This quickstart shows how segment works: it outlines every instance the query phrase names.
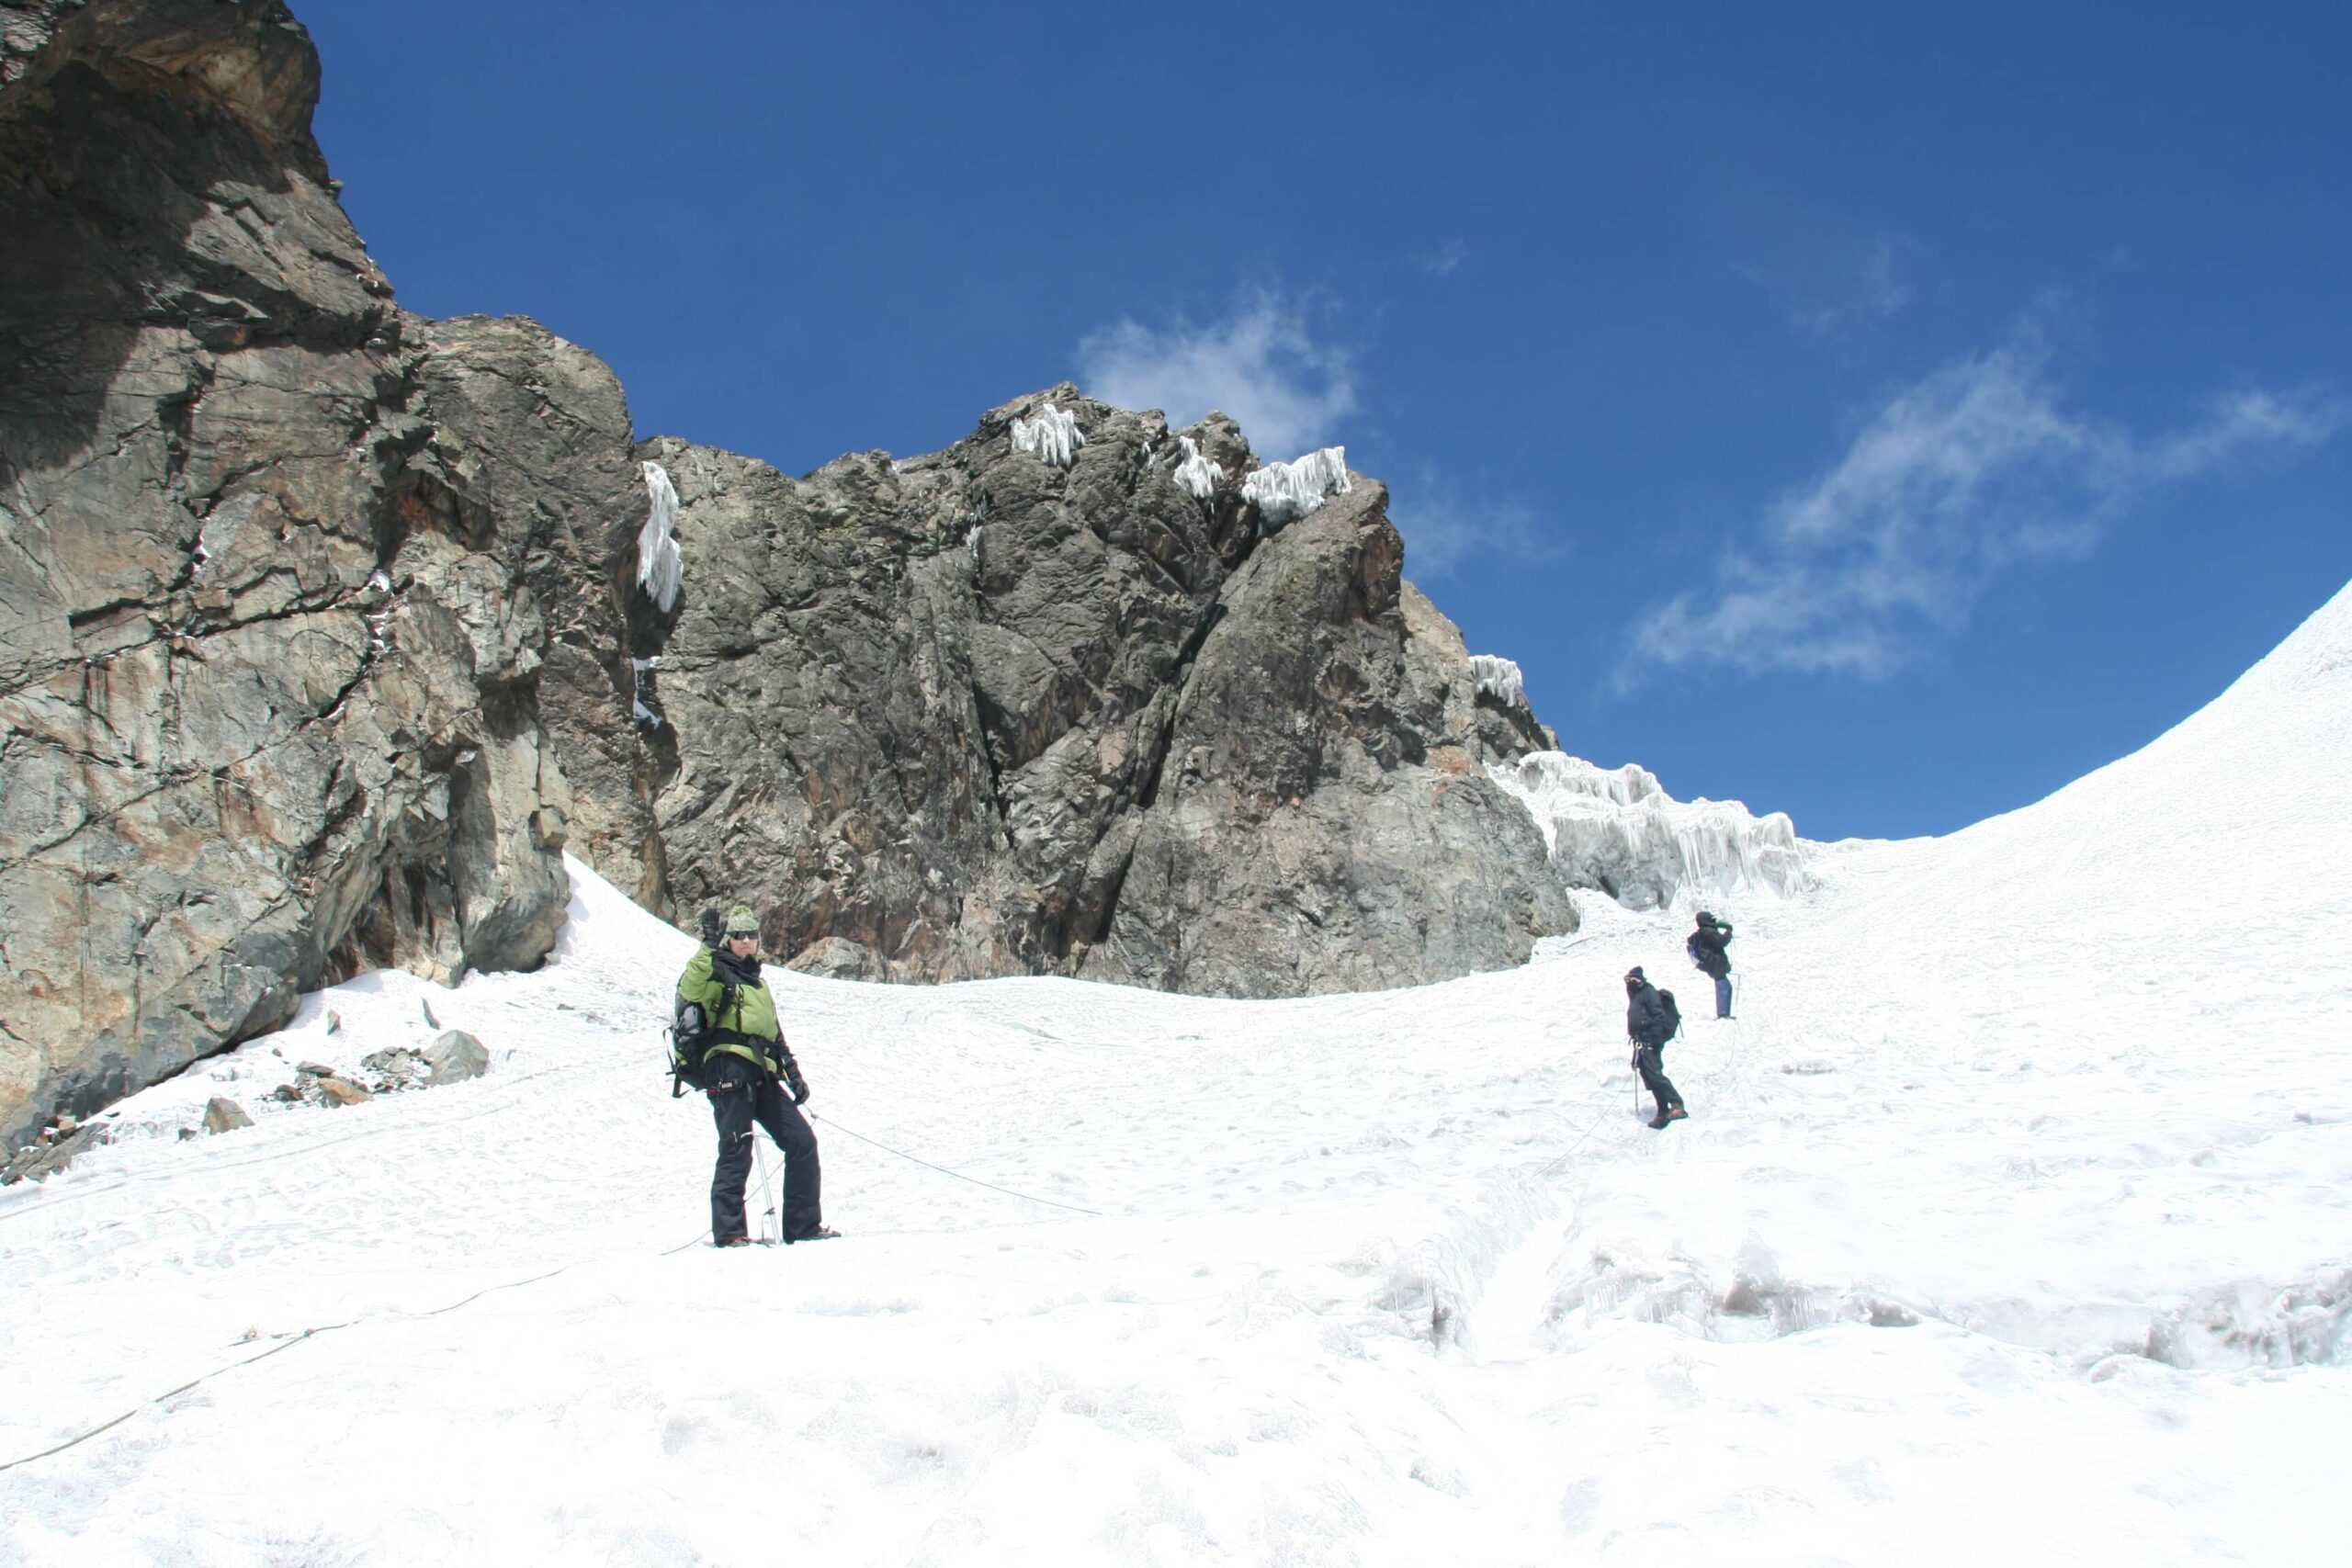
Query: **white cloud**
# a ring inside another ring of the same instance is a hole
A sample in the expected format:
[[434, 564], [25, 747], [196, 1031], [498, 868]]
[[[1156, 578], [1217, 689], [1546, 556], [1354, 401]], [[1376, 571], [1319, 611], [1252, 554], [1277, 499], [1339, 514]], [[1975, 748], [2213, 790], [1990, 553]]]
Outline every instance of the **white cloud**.
[[1438, 468], [1424, 465], [1410, 483], [1392, 485], [1389, 515], [1407, 546], [1406, 574], [1419, 582], [1446, 578], [1473, 557], [1496, 556], [1530, 563], [1554, 561], [1566, 554], [1566, 542], [1558, 533], [1545, 528], [1528, 506], [1514, 500], [1476, 495]]
[[1452, 276], [1468, 256], [1468, 245], [1461, 238], [1449, 238], [1432, 253], [1422, 257], [1420, 263], [1423, 269], [1437, 276]]
[[1079, 344], [1080, 383], [1090, 395], [1121, 407], [1162, 409], [1175, 426], [1189, 425], [1215, 409], [1237, 420], [1261, 459], [1284, 458], [1329, 443], [1358, 405], [1353, 361], [1349, 350], [1316, 337], [1309, 303], [1261, 288], [1240, 297], [1226, 318], [1201, 323], [1182, 319], [1157, 328], [1126, 318], [1085, 334]]
[[2030, 330], [2008, 346], [1943, 367], [1889, 400], [1829, 471], [1770, 508], [1752, 539], [1725, 548], [1708, 590], [1681, 594], [1646, 614], [1621, 683], [1635, 683], [1646, 671], [1706, 661], [1753, 671], [1832, 671], [1878, 679], [1902, 668], [1936, 637], [1954, 631], [1995, 577], [2034, 561], [2084, 557], [2128, 509], [2161, 487], [2201, 477], [2258, 448], [2319, 444], [2352, 422], [2352, 405], [2324, 395], [2244, 391], [2215, 399], [2193, 423], [2150, 438], [2065, 408], [2047, 374], [2046, 355]]
[[1802, 336], [1817, 341], [1838, 338], [1890, 318], [1908, 305], [1914, 292], [1903, 265], [1904, 243], [1883, 233], [1863, 245], [1841, 250], [1794, 248], [1771, 264], [1745, 263], [1735, 265], [1737, 274], [1777, 296], [1791, 327]]

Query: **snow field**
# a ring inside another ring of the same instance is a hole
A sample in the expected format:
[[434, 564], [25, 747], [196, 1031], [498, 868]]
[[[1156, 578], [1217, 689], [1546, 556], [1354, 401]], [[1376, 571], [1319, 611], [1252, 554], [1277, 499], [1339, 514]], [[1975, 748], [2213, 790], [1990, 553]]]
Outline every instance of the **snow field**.
[[[0, 1192], [0, 1325], [13, 1398], [0, 1407], [0, 1466], [129, 1417], [51, 1456], [0, 1470], [0, 1562], [253, 1562], [1427, 1563], [2318, 1562], [2341, 1553], [2332, 1499], [2351, 1417], [2352, 962], [2324, 931], [2352, 908], [2344, 769], [2352, 603], [2340, 598], [2210, 710], [2052, 800], [1935, 842], [1830, 845], [1810, 890], [1734, 906], [1738, 1019], [1720, 1023], [1679, 947], [1690, 907], [1638, 913], [1585, 897], [1586, 926], [1522, 969], [1408, 991], [1247, 1004], [1030, 979], [917, 990], [773, 976], [813, 1098], [836, 1244], [719, 1253], [699, 1245], [712, 1141], [703, 1104], [667, 1100], [658, 1035], [688, 943], [575, 866], [572, 922], [548, 968], [443, 987], [382, 974], [308, 1000], [295, 1024], [124, 1104], [125, 1138], [41, 1186]], [[259, 1100], [302, 1059], [334, 1065], [433, 1037], [419, 1003], [492, 1047], [486, 1078], [328, 1112]], [[1634, 1104], [1618, 976], [1634, 962], [1678, 992], [1688, 1023], [1665, 1057], [1693, 1119], [1653, 1134]], [[258, 1125], [218, 1138], [175, 1141], [211, 1092], [236, 1092]], [[2199, 784], [2254, 755], [2264, 783], [2191, 819]], [[852, 1133], [1053, 1204], [1025, 1201], [904, 1160]]]

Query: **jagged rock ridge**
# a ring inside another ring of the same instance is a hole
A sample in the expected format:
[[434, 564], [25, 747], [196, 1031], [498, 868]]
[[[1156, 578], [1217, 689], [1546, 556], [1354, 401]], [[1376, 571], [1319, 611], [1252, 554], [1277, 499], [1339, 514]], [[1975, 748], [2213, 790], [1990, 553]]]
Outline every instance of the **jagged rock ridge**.
[[[610, 368], [526, 320], [427, 321], [402, 312], [343, 212], [310, 130], [320, 65], [302, 28], [275, 0], [0, 4], [0, 1134], [17, 1143], [53, 1111], [85, 1111], [285, 1019], [299, 990], [385, 964], [441, 976], [540, 962], [563, 912], [565, 847], [664, 913], [742, 896], [763, 908], [771, 949], [827, 971], [912, 980], [1043, 971], [1249, 996], [1401, 984], [1510, 963], [1574, 919], [1531, 824], [1484, 772], [1553, 741], [1519, 698], [1481, 689], [1452, 626], [1406, 582], [1383, 487], [1363, 477], [1281, 528], [1242, 493], [1257, 463], [1238, 428], [1216, 417], [1184, 434], [1058, 387], [989, 412], [966, 442], [924, 458], [852, 455], [797, 480], [757, 462], [668, 438], [639, 444]], [[684, 578], [666, 606], [638, 582], [650, 460], [675, 482]], [[1049, 434], [1020, 449], [1016, 418]]]

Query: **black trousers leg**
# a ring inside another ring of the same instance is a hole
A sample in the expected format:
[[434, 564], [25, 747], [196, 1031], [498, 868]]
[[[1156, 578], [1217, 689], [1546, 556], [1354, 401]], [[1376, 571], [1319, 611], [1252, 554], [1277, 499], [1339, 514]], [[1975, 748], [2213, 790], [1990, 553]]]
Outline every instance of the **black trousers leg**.
[[708, 1094], [718, 1132], [718, 1153], [710, 1190], [711, 1232], [714, 1241], [722, 1243], [748, 1235], [744, 1209], [745, 1187], [753, 1158], [754, 1091], [748, 1066], [732, 1057], [718, 1056], [707, 1076]]
[[775, 1079], [763, 1075], [756, 1087], [756, 1118], [783, 1153], [785, 1190], [782, 1204], [782, 1235], [787, 1241], [809, 1235], [821, 1226], [820, 1172], [817, 1141], [805, 1118]]
[[1644, 1045], [1636, 1051], [1636, 1066], [1645, 1085], [1656, 1099], [1660, 1113], [1670, 1108], [1681, 1108], [1682, 1100], [1662, 1070], [1662, 1048]]

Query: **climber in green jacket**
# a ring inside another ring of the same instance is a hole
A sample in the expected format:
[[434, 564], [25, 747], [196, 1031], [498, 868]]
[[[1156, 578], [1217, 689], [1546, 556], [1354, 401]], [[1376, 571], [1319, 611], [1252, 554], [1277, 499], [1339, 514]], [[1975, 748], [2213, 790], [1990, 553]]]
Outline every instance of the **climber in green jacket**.
[[712, 1240], [718, 1247], [743, 1245], [749, 1241], [743, 1199], [753, 1156], [754, 1123], [765, 1129], [785, 1156], [782, 1238], [786, 1243], [831, 1238], [838, 1234], [821, 1223], [820, 1156], [813, 1132], [797, 1108], [810, 1097], [808, 1086], [783, 1038], [775, 1001], [761, 976], [758, 922], [750, 907], [738, 904], [720, 923], [712, 913], [704, 917], [704, 942], [691, 958], [677, 985], [679, 1006], [696, 1006], [706, 1024], [698, 1039], [700, 1079], [712, 1106], [719, 1145], [710, 1193]]

